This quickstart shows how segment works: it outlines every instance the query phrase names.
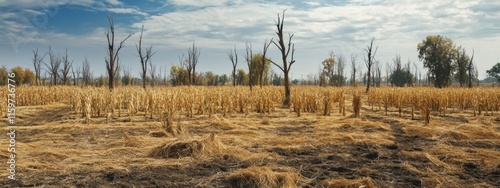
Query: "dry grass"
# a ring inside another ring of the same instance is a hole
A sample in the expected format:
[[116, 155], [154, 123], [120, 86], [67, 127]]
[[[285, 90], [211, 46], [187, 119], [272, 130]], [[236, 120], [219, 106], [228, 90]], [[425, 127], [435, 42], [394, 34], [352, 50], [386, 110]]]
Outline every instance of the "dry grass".
[[168, 142], [152, 149], [147, 155], [148, 157], [163, 158], [180, 158], [184, 157], [203, 158], [213, 156], [218, 154], [222, 154], [221, 152], [225, 149], [218, 139], [216, 139], [215, 134], [211, 134], [208, 138], [200, 139], [196, 139], [180, 140], [172, 142]]
[[[115, 93], [106, 92], [106, 88], [38, 87], [20, 87], [18, 93], [23, 99], [16, 111], [19, 135], [17, 145], [19, 159], [18, 168], [20, 180], [15, 182], [0, 180], [0, 187], [28, 187], [35, 185], [59, 187], [63, 186], [90, 187], [149, 187], [153, 186], [184, 187], [303, 187], [499, 187], [497, 175], [500, 170], [500, 125], [498, 119], [498, 89], [449, 89], [437, 90], [425, 88], [415, 89], [374, 88], [369, 94], [363, 94], [360, 88], [342, 88], [292, 87], [293, 103], [290, 109], [274, 107], [281, 103], [283, 91], [280, 87], [257, 88], [250, 93], [246, 87], [198, 87], [152, 88], [147, 91], [133, 87], [118, 87]], [[421, 117], [422, 97], [428, 97], [430, 123], [425, 126], [425, 115]], [[355, 93], [359, 93], [360, 108], [359, 118], [352, 118], [357, 110], [353, 104]], [[8, 146], [8, 140], [0, 139], [0, 146]], [[6, 160], [8, 156], [3, 152], [0, 158]], [[1, 171], [0, 176], [7, 176], [6, 171]], [[259, 102], [264, 95], [268, 101]]]
[[273, 188], [280, 188], [285, 187], [289, 188], [298, 187], [303, 180], [298, 173], [294, 172], [284, 171], [282, 172], [278, 171], [274, 171], [267, 167], [262, 167], [252, 166], [247, 168], [237, 170], [231, 173], [227, 176], [226, 180], [230, 185], [232, 187], [258, 188], [264, 187]]
[[374, 188], [378, 187], [376, 186], [371, 178], [367, 177], [368, 178], [357, 179], [349, 180], [344, 178], [335, 180], [330, 180], [326, 181], [323, 183], [323, 187], [328, 188]]

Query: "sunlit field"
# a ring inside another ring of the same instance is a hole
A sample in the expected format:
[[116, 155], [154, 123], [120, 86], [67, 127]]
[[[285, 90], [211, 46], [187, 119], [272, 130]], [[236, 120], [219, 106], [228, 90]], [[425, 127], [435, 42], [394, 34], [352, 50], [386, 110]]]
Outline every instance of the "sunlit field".
[[[78, 187], [356, 187], [500, 187], [500, 88], [475, 88], [471, 89], [453, 88], [440, 89], [430, 88], [373, 88], [366, 94], [363, 87], [334, 87], [292, 86], [291, 107], [282, 107], [284, 92], [283, 87], [266, 86], [253, 88], [225, 86], [157, 87], [144, 89], [139, 87], [116, 87], [112, 93], [105, 87], [49, 87], [21, 86], [16, 89], [16, 172], [17, 180], [0, 179], [0, 187], [66, 187], [72, 185]], [[2, 169], [8, 168], [5, 162], [10, 158], [4, 151], [9, 144], [9, 139], [0, 139]], [[7, 133], [6, 100], [1, 100], [2, 130]], [[7, 88], [3, 86], [0, 90], [3, 99], [7, 98]], [[3, 169], [0, 174], [7, 177], [9, 172]]]

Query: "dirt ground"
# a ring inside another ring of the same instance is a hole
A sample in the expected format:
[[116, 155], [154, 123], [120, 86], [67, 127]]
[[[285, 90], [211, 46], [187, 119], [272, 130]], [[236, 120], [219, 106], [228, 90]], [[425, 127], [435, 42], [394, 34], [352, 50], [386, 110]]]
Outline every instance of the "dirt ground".
[[[219, 115], [196, 115], [191, 118], [176, 115], [173, 122], [181, 131], [177, 134], [167, 133], [157, 118], [151, 119], [140, 114], [132, 118], [113, 115], [108, 121], [106, 117], [92, 118], [88, 124], [65, 105], [61, 103], [41, 106], [17, 107], [16, 180], [7, 180], [8, 170], [1, 170], [0, 187], [302, 187], [500, 187], [500, 114], [475, 116], [469, 111], [448, 110], [446, 115], [431, 113], [431, 124], [426, 126], [418, 113], [413, 121], [408, 111], [398, 116], [397, 109], [391, 109], [388, 114], [365, 105], [361, 108], [361, 118], [353, 118], [349, 102], [346, 116], [336, 113], [326, 116], [310, 113], [302, 113], [302, 118], [286, 109], [277, 108], [269, 114], [252, 113], [248, 115], [243, 114]], [[6, 169], [8, 139], [3, 133], [0, 142], [1, 169]], [[1, 118], [2, 131], [7, 132], [7, 118]]]

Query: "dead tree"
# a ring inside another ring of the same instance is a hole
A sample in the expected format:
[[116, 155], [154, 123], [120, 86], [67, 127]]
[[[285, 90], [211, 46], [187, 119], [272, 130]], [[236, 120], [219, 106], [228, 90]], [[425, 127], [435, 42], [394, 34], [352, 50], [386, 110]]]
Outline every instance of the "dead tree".
[[376, 53], [378, 49], [378, 46], [373, 52], [373, 41], [376, 39], [374, 38], [373, 37], [369, 46], [364, 50], [367, 52], [367, 57], [368, 59], [365, 58], [364, 60], [368, 70], [367, 71], [367, 83], [366, 94], [367, 92], [368, 94], [371, 83], [371, 69], [373, 64], [375, 63], [374, 58]]
[[233, 68], [232, 73], [233, 86], [236, 86], [236, 69], [238, 62], [238, 57], [236, 49], [236, 45], [234, 48], [234, 54], [231, 50], [226, 54], [228, 55], [228, 59], [231, 61], [232, 65]]
[[43, 62], [43, 60], [46, 55], [45, 53], [43, 56], [40, 56], [40, 54], [38, 54], [38, 47], [35, 52], [35, 50], [33, 50], [33, 64], [35, 72], [35, 77], [36, 85], [39, 85], [40, 83], [41, 66]]
[[48, 72], [51, 78], [51, 85], [57, 85], [58, 72], [61, 61], [60, 57], [53, 53], [50, 46], [49, 47], [49, 52], [48, 52], [50, 64], [44, 63], [45, 64], [47, 68], [47, 72]]
[[75, 72], [75, 70], [74, 69], [72, 65], [71, 70], [73, 77], [73, 86], [77, 86], [78, 78], [79, 80], [81, 72], [80, 67], [77, 67]]
[[[285, 42], [283, 38], [283, 27], [284, 23], [285, 13], [286, 10], [283, 10], [282, 17], [278, 14], [278, 18], [276, 22], [276, 25], [277, 29], [276, 33], [278, 36], [278, 42], [272, 41], [277, 47], [280, 51], [282, 56], [282, 65], [278, 65], [278, 64], [272, 61], [270, 62], [272, 63], [280, 69], [284, 74], [285, 99], [284, 99], [283, 103], [283, 107], [289, 108], [290, 104], [290, 88], [289, 73], [291, 66], [295, 63], [294, 56], [294, 44], [291, 42], [294, 35], [289, 33], [288, 36], [289, 37], [287, 46], [285, 46]], [[291, 56], [290, 61], [288, 61], [288, 58], [290, 54]]]
[[195, 42], [194, 41], [192, 47], [189, 48], [188, 53], [187, 62], [188, 78], [190, 79], [188, 83], [193, 84], [197, 84], [195, 83], [196, 79], [196, 67], [198, 63], [200, 54], [200, 49], [195, 46]]
[[474, 66], [473, 62], [474, 54], [474, 49], [473, 52], [469, 62], [467, 65], [468, 75], [468, 87], [471, 88], [472, 88], [473, 83], [472, 81], [474, 76], [473, 75]]
[[251, 92], [252, 90], [253, 78], [252, 74], [253, 74], [252, 62], [253, 58], [252, 46], [251, 42], [249, 42], [247, 41], [245, 45], [246, 49], [246, 54], [245, 59], [246, 59], [249, 71], [248, 70], [249, 85]]
[[82, 69], [82, 86], [87, 86], [91, 84], [92, 80], [92, 72], [90, 70], [90, 65], [86, 57], [83, 62]]
[[151, 79], [151, 87], [154, 87], [155, 83], [155, 79], [157, 78], [156, 75], [156, 66], [153, 66], [152, 62], [150, 61], [149, 60], [149, 64], [150, 68], [149, 71]]
[[351, 57], [351, 82], [352, 86], [357, 86], [356, 81], [357, 66], [358, 66], [356, 62], [356, 55], [352, 54]]
[[116, 48], [115, 43], [115, 34], [113, 18], [110, 16], [108, 16], [109, 28], [108, 32], [104, 34], [107, 36], [108, 56], [105, 60], [108, 77], [108, 87], [111, 92], [114, 88], [114, 82], [115, 74], [117, 73], [118, 69], [119, 61], [118, 63], [118, 58], [120, 50], [123, 48], [124, 44], [125, 41], [132, 36], [132, 33], [128, 34], [119, 44]]
[[154, 54], [154, 52], [152, 50], [153, 46], [146, 47], [145, 55], [142, 49], [142, 40], [144, 25], [143, 25], [141, 29], [141, 32], [138, 46], [136, 43], [136, 48], [139, 56], [142, 70], [141, 75], [141, 77], [143, 81], [143, 88], [146, 89], [146, 79], [147, 75], [146, 74], [147, 72], [148, 62], [150, 63], [151, 58]]
[[338, 87], [342, 87], [344, 82], [344, 71], [345, 63], [344, 56], [342, 55], [338, 55], [337, 58], [337, 76], [338, 77], [336, 86]]
[[259, 74], [259, 78], [260, 88], [262, 88], [263, 84], [262, 77], [263, 79], [264, 72], [266, 65], [265, 67], [266, 61], [266, 54], [269, 47], [273, 40], [271, 39], [268, 43], [267, 38], [264, 43], [262, 56], [261, 63], [261, 68]]
[[68, 81], [68, 75], [71, 69], [73, 61], [70, 62], [68, 59], [68, 53], [66, 48], [65, 55], [62, 60], [62, 67], [60, 71], [62, 73], [60, 74], [63, 85], [67, 85]]

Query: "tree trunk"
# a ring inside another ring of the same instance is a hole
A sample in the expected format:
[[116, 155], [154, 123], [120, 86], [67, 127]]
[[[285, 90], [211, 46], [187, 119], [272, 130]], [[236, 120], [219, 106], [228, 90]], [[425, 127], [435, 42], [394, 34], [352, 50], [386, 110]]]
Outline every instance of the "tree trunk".
[[283, 102], [283, 106], [288, 108], [289, 106], [290, 108], [290, 93], [289, 76], [287, 71], [284, 75], [284, 80], [285, 84], [284, 82], [285, 92], [285, 98]]

